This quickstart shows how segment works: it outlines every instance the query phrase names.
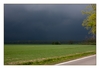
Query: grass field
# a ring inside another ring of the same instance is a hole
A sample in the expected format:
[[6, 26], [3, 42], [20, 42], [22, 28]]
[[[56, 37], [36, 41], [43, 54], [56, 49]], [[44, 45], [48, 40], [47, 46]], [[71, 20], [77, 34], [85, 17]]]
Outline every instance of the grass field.
[[[96, 53], [96, 45], [16, 45], [18, 44], [13, 45], [5, 44], [4, 47], [4, 63], [5, 65], [9, 65], [24, 64], [35, 64], [33, 63], [34, 61], [36, 65], [37, 63], [38, 65], [40, 60], [41, 61], [43, 62], [44, 63], [39, 63], [42, 64], [51, 64], [49, 63], [54, 64], [62, 61], [66, 61], [68, 57], [66, 56], [71, 55], [75, 55], [76, 53], [76, 57], [78, 53], [78, 57], [79, 56], [85, 53], [85, 54], [87, 53], [89, 54], [83, 56], [91, 55]], [[62, 59], [61, 61], [59, 60]], [[41, 60], [46, 60], [44, 61]]]

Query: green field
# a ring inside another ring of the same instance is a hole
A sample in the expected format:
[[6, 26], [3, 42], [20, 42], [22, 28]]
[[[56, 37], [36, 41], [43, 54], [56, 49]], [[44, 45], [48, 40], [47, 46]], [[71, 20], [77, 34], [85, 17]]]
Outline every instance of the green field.
[[[5, 44], [4, 47], [4, 64], [7, 65], [12, 64], [12, 65], [16, 64], [14, 65], [18, 64], [22, 64], [26, 62], [35, 62], [37, 60], [39, 61], [50, 58], [58, 58], [64, 56], [62, 57], [66, 56], [79, 53], [92, 52], [94, 55], [96, 52], [96, 45], [20, 45], [22, 44], [18, 45], [18, 44], [13, 45], [9, 44]], [[54, 59], [53, 62], [54, 60], [53, 64], [56, 63]], [[57, 60], [59, 63], [60, 59], [59, 58], [59, 61]], [[88, 54], [91, 55], [93, 54]], [[66, 61], [65, 59], [64, 61]], [[49, 64], [48, 62], [47, 64]], [[49, 60], [50, 62], [50, 59]]]

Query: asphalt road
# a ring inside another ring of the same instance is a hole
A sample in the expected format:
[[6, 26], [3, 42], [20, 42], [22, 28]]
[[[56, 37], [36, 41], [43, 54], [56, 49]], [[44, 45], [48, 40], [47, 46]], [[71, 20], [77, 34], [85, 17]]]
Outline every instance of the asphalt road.
[[85, 57], [74, 60], [72, 60], [70, 61], [57, 64], [55, 65], [96, 65], [96, 55], [92, 55], [92, 56]]

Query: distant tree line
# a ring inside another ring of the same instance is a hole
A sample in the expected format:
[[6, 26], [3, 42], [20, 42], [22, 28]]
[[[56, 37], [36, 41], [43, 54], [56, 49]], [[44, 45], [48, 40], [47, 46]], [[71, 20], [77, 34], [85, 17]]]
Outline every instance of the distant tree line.
[[18, 40], [20, 41], [4, 41], [4, 44], [51, 44], [55, 45], [64, 44], [70, 44], [77, 43], [77, 40], [76, 42], [71, 40], [69, 41], [22, 41]]
[[58, 45], [62, 44], [58, 41], [56, 42], [52, 42], [53, 45]]
[[73, 40], [65, 41], [4, 41], [4, 44], [50, 44], [54, 45], [67, 44], [84, 44], [88, 45], [86, 44], [91, 45], [96, 45], [96, 39], [91, 37], [89, 38], [84, 39], [86, 40], [78, 41]]
[[86, 38], [82, 43], [82, 44], [91, 45], [96, 45], [96, 38], [92, 37], [88, 38]]

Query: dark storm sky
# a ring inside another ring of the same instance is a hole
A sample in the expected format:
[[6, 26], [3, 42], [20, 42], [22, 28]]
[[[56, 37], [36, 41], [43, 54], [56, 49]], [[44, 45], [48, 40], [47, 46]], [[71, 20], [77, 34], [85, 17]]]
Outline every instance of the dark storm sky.
[[62, 4], [57, 5], [49, 4], [48, 5], [44, 4], [45, 5], [33, 4], [34, 5], [30, 4], [31, 5], [25, 4], [21, 5], [15, 4], [5, 4], [4, 7], [4, 40], [6, 41], [23, 40], [81, 40], [85, 39], [86, 36], [88, 36], [88, 31], [83, 27], [82, 26], [82, 22], [86, 16], [84, 14], [83, 16], [81, 12], [87, 5], [85, 4], [81, 4], [77, 5], [73, 4]]

